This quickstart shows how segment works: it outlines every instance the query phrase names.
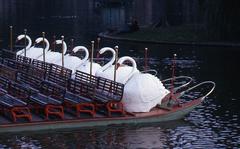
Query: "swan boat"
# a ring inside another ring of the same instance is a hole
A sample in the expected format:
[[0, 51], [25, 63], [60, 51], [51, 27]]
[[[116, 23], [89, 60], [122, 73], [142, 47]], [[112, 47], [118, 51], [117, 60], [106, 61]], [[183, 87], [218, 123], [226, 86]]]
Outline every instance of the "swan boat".
[[[162, 104], [153, 108], [148, 112], [128, 112], [124, 110], [124, 105], [121, 101], [124, 85], [107, 79], [91, 75], [77, 70], [75, 75], [75, 79], [71, 79], [71, 71], [63, 67], [53, 64], [31, 59], [23, 56], [17, 56], [17, 60], [11, 59], [2, 59], [0, 66], [0, 105], [1, 109], [0, 118], [0, 133], [11, 133], [31, 131], [37, 131], [67, 129], [76, 129], [82, 127], [105, 126], [119, 124], [133, 124], [161, 122], [177, 120], [182, 118], [203, 102], [206, 97], [215, 89], [215, 83], [211, 81], [206, 81], [192, 86], [192, 78], [185, 76], [173, 77], [162, 81], [166, 88], [170, 90], [170, 93], [162, 99]], [[44, 68], [51, 68], [46, 72]]]

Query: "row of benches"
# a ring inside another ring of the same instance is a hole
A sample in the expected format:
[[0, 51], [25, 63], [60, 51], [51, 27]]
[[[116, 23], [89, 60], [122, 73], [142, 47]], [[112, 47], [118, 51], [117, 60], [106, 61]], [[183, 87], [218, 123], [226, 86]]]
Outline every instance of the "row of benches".
[[64, 108], [68, 111], [75, 111], [76, 116], [80, 117], [80, 113], [89, 113], [94, 117], [97, 110], [104, 110], [108, 112], [108, 116], [111, 116], [112, 112], [119, 112], [124, 114], [123, 106], [121, 102], [124, 88], [124, 85], [104, 78], [92, 76], [83, 72], [77, 71], [74, 79], [71, 79], [71, 70], [62, 67], [57, 65], [51, 64], [36, 60], [32, 60], [18, 55], [17, 60], [7, 59], [3, 59], [0, 65], [0, 83], [1, 87], [0, 98], [0, 104], [2, 111], [9, 111], [14, 123], [18, 117], [19, 118], [26, 117], [30, 122], [32, 119], [30, 109], [34, 109], [37, 113], [43, 111], [46, 120], [51, 115], [55, 115], [64, 120]]

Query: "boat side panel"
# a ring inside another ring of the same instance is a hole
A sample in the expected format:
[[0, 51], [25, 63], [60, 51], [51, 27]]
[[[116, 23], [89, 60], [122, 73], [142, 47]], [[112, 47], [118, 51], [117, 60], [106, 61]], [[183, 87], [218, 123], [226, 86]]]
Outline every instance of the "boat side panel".
[[35, 131], [48, 130], [67, 129], [74, 129], [83, 127], [87, 127], [104, 126], [118, 124], [130, 124], [149, 123], [159, 122], [170, 121], [180, 119], [182, 118], [196, 107], [198, 104], [176, 111], [178, 112], [171, 112], [165, 115], [161, 115], [148, 117], [130, 117], [126, 118], [122, 117], [121, 119], [117, 118], [111, 120], [111, 118], [105, 118], [97, 120], [92, 119], [94, 120], [85, 121], [79, 120], [68, 122], [61, 122], [61, 121], [53, 123], [43, 124], [44, 123], [35, 124], [31, 125], [31, 124], [26, 125], [6, 126], [0, 126], [0, 133], [7, 132], [16, 132]]

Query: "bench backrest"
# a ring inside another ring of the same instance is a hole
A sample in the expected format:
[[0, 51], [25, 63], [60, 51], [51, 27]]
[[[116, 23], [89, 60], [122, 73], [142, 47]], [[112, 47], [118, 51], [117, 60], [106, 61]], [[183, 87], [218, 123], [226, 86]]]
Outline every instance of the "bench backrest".
[[16, 61], [17, 60], [19, 62], [27, 64], [31, 64], [32, 59], [31, 58], [20, 55], [17, 55]]
[[95, 85], [97, 84], [98, 78], [97, 77], [81, 71], [77, 70], [76, 71], [75, 76], [75, 80], [86, 83], [90, 84]]
[[8, 79], [11, 80], [15, 81], [17, 77], [17, 70], [13, 69], [13, 68], [6, 66], [2, 64], [0, 64], [0, 76]]
[[55, 83], [63, 87], [66, 87], [67, 85], [68, 79], [70, 79], [72, 74], [72, 70], [68, 69], [58, 65], [52, 64], [51, 69], [46, 78], [47, 80]]
[[122, 99], [124, 88], [124, 84], [119, 83], [105, 78], [99, 77], [97, 83], [97, 85], [95, 87], [95, 91], [94, 95], [96, 100], [101, 100], [101, 98], [104, 98], [103, 101], [121, 101]]
[[33, 59], [31, 64], [35, 67], [39, 69], [44, 70], [47, 75], [50, 71], [51, 69], [51, 67], [52, 65], [49, 63], [34, 59]]
[[8, 88], [9, 80], [7, 78], [3, 77], [0, 76], [0, 88], [7, 90], [6, 89]]
[[64, 87], [60, 86], [57, 84], [47, 81], [42, 81], [40, 87], [39, 91], [43, 94], [48, 95], [46, 96], [51, 96], [49, 95], [56, 97], [61, 100], [63, 100], [65, 95], [66, 91]]
[[17, 78], [17, 80], [19, 83], [26, 84], [32, 87], [33, 88], [37, 89], [38, 90], [41, 84], [41, 82], [45, 79], [42, 77], [43, 78], [33, 75], [31, 75], [27, 73], [21, 72], [22, 73], [18, 73]]
[[9, 82], [8, 89], [7, 87], [8, 94], [9, 94], [20, 99], [26, 100], [24, 101], [26, 102], [30, 95], [30, 91], [28, 89], [21, 85], [17, 83], [13, 82]]
[[9, 50], [5, 49], [1, 49], [0, 52], [0, 57], [5, 58], [15, 59], [16, 57], [16, 52]]
[[21, 62], [16, 61], [16, 60], [6, 58], [3, 60], [3, 64], [14, 69], [15, 69], [19, 71], [24, 71], [24, 72], [28, 71], [29, 65]]
[[35, 67], [32, 65], [30, 65], [28, 71], [26, 72], [29, 76], [30, 75], [34, 76], [40, 79], [45, 79], [46, 73], [46, 71], [42, 69]]
[[88, 83], [85, 83], [77, 80], [69, 79], [68, 81], [67, 90], [75, 94], [79, 94], [80, 95], [88, 98], [92, 98], [92, 96], [94, 93], [95, 86]]

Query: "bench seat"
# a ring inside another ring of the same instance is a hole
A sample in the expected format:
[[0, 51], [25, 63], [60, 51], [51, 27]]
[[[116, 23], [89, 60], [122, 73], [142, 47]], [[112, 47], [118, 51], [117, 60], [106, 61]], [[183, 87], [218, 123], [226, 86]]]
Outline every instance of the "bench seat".
[[10, 115], [10, 116], [13, 120], [13, 122], [16, 122], [18, 118], [24, 118], [28, 120], [28, 121], [32, 121], [32, 116], [27, 104], [27, 103], [8, 94], [7, 95], [7, 91], [0, 89], [0, 104], [1, 108], [3, 111], [5, 115]]

